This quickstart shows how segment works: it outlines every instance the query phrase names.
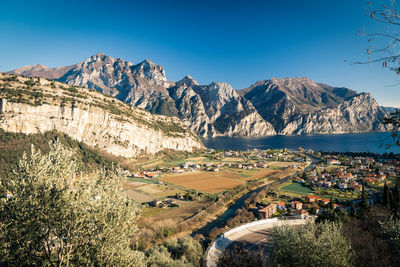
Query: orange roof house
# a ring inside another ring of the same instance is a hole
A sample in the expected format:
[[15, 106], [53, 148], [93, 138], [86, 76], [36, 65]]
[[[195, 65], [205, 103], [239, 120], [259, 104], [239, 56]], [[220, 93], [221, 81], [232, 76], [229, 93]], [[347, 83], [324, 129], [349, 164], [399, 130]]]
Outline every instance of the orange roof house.
[[298, 201], [293, 201], [291, 203], [291, 207], [294, 209], [299, 210], [303, 209], [302, 208], [303, 203], [302, 203]]
[[260, 215], [265, 219], [268, 218], [270, 218], [277, 210], [276, 204], [269, 204], [268, 206], [264, 207], [265, 208], [259, 210]]
[[322, 198], [318, 196], [306, 196], [305, 198], [307, 202], [311, 202], [309, 203], [316, 202], [317, 200], [321, 200]]

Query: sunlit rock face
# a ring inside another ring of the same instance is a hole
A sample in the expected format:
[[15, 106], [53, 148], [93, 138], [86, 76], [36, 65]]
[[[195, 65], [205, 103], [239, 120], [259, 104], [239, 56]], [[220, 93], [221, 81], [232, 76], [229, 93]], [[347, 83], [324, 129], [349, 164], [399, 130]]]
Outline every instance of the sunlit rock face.
[[[6, 131], [27, 133], [41, 133], [54, 130], [67, 134], [72, 138], [117, 156], [132, 157], [142, 153], [154, 154], [165, 149], [184, 151], [192, 151], [203, 147], [200, 139], [177, 118], [151, 114], [147, 111], [134, 107], [97, 92], [82, 88], [69, 88], [60, 83], [52, 83], [42, 78], [31, 87], [26, 87], [25, 83], [29, 78], [19, 77], [17, 81], [9, 82], [2, 79], [8, 77], [0, 74], [0, 87], [7, 86], [8, 90], [0, 95], [0, 128]], [[40, 92], [40, 102], [35, 99], [31, 100], [30, 96]], [[21, 98], [13, 98], [13, 92], [19, 90]]]

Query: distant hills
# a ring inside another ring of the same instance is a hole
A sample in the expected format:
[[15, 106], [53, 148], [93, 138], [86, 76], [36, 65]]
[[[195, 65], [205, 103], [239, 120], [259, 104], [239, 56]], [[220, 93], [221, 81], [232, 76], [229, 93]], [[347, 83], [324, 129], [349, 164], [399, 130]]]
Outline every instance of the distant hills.
[[137, 64], [99, 53], [90, 57], [83, 62], [70, 66], [54, 68], [48, 68], [42, 65], [28, 66], [8, 72], [31, 77], [35, 76], [54, 79], [72, 86], [83, 86], [113, 96], [122, 101], [147, 110], [151, 113], [178, 117], [187, 125], [202, 136], [233, 135], [254, 136], [284, 134], [313, 134], [352, 133], [387, 130], [378, 121], [390, 111], [380, 106], [369, 93], [359, 93], [350, 89], [317, 83], [307, 78], [295, 78], [271, 79], [257, 82], [247, 88], [240, 90], [235, 90], [227, 83], [212, 82], [208, 85], [201, 85], [190, 76], [186, 76], [179, 81], [167, 81], [163, 67], [152, 62], [147, 59]]

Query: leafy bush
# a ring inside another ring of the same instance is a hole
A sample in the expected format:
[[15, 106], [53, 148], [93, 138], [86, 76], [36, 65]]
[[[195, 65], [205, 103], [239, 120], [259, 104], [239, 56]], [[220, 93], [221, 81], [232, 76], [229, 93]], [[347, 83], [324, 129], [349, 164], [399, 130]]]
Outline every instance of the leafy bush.
[[327, 222], [316, 225], [311, 223], [298, 228], [294, 228], [290, 226], [278, 227], [274, 229], [274, 244], [270, 252], [269, 260], [272, 266], [300, 266], [305, 267], [310, 266], [352, 266], [353, 253], [349, 241], [345, 239], [341, 232], [341, 226], [338, 224]]
[[183, 239], [179, 239], [173, 238], [167, 241], [163, 244], [150, 249], [146, 252], [148, 259], [148, 267], [163, 266], [189, 266], [196, 267], [201, 266], [202, 257], [203, 253], [203, 248], [199, 242], [190, 237], [187, 237]]

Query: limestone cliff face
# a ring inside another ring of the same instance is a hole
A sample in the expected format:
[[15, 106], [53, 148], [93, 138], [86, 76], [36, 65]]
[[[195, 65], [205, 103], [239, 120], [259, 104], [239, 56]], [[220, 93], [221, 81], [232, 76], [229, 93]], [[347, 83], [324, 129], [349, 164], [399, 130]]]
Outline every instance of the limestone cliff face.
[[[60, 83], [51, 83], [54, 88], [50, 87], [50, 82], [43, 79], [34, 80], [34, 85], [28, 88], [23, 84], [29, 79], [18, 76], [15, 81], [8, 82], [1, 78], [10, 78], [0, 74], [0, 87], [2, 87], [0, 102], [0, 127], [6, 131], [28, 133], [39, 133], [54, 130], [65, 133], [77, 140], [118, 156], [132, 157], [144, 152], [145, 153], [153, 154], [165, 149], [188, 151], [203, 147], [199, 138], [178, 119], [162, 116], [153, 115], [146, 111], [138, 109], [96, 92], [91, 92], [87, 89], [79, 88], [79, 94], [75, 93], [75, 88], [66, 88]], [[31, 102], [29, 97], [40, 91], [36, 96], [41, 97], [39, 104], [37, 97]]]

